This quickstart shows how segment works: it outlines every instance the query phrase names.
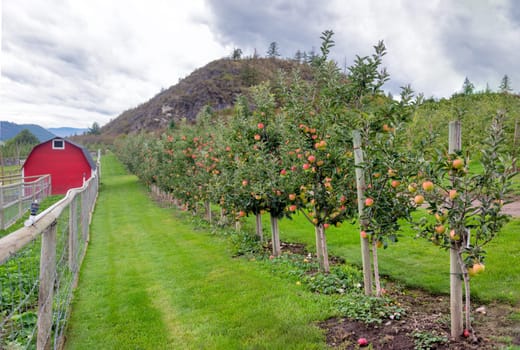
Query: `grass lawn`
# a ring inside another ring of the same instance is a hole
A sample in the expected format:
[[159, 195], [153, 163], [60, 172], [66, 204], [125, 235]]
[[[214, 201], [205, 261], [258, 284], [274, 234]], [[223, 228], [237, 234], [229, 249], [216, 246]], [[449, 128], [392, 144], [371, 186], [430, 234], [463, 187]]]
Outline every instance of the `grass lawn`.
[[67, 335], [66, 349], [325, 349], [325, 337], [314, 323], [330, 316], [329, 301], [281, 278], [274, 277], [270, 272], [244, 259], [231, 259], [228, 243], [204, 231], [194, 229], [188, 220], [176, 218], [170, 209], [160, 208], [148, 198], [146, 190], [134, 176], [128, 175], [114, 157], [103, 157], [103, 175], [100, 193], [92, 224], [90, 245], [83, 264]]

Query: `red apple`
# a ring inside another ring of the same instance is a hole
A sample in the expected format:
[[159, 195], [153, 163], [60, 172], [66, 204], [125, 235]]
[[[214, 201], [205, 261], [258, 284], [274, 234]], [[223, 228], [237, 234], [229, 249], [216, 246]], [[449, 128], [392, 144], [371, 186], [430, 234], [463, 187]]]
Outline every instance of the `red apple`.
[[254, 137], [255, 140], [257, 141], [261, 140], [261, 136], [259, 134], [255, 134]]
[[311, 163], [315, 162], [316, 158], [314, 155], [309, 155], [307, 158], [310, 163]]
[[464, 337], [467, 338], [469, 337], [471, 333], [468, 329], [464, 329], [463, 334]]
[[368, 340], [365, 338], [359, 338], [357, 342], [360, 347], [366, 347], [368, 344]]
[[368, 237], [368, 233], [367, 235], [366, 230], [365, 232], [364, 230], [360, 232], [361, 239], [362, 238], [366, 238]]
[[464, 166], [464, 161], [462, 159], [458, 158], [454, 160], [453, 159], [452, 166], [455, 169], [462, 169]]
[[431, 192], [433, 190], [434, 186], [433, 182], [431, 181], [424, 181], [422, 184], [423, 189], [428, 192]]
[[290, 210], [288, 211], [295, 212], [297, 210], [297, 206], [295, 205], [290, 205], [288, 209]]
[[311, 169], [309, 168], [311, 167], [309, 163], [305, 163], [306, 164], [303, 164], [302, 168], [305, 170]]
[[290, 199], [288, 200], [294, 201], [296, 198], [296, 194], [292, 193], [290, 194], [289, 194], [288, 198]]
[[370, 207], [374, 204], [374, 200], [371, 198], [366, 198], [365, 201], [365, 206]]
[[424, 202], [424, 196], [420, 195], [416, 195], [414, 198], [414, 202], [418, 205], [422, 205]]
[[435, 232], [439, 234], [441, 234], [445, 232], [445, 226], [443, 225], [436, 225], [435, 228]]
[[261, 122], [257, 124], [258, 129], [263, 129], [265, 127], [263, 123], [261, 123]]
[[284, 169], [283, 168], [280, 172], [280, 175], [285, 176], [287, 173], [288, 172]]
[[450, 231], [450, 238], [455, 241], [461, 240], [460, 239], [460, 235], [456, 233], [457, 232], [453, 229], [451, 230]]
[[247, 186], [248, 184], [248, 180], [244, 179], [242, 182], [242, 186]]
[[458, 194], [456, 189], [452, 189], [450, 190], [449, 191], [449, 197], [451, 200], [455, 200], [453, 199], [457, 198]]
[[393, 180], [391, 183], [391, 185], [393, 188], [397, 188], [400, 184], [401, 182], [397, 180]]

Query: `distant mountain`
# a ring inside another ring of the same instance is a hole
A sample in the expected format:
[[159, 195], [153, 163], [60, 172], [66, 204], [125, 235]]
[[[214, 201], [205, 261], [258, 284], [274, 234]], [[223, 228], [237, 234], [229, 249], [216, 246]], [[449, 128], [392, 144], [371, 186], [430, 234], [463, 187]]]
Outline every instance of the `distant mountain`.
[[59, 137], [67, 137], [76, 135], [80, 135], [89, 130], [86, 128], [80, 128], [64, 127], [60, 127], [58, 128], [48, 128], [47, 130]]
[[18, 124], [6, 121], [0, 121], [0, 141], [6, 141], [14, 137], [23, 130], [27, 129], [42, 142], [51, 139], [57, 136], [46, 129], [38, 125], [34, 124]]
[[264, 81], [270, 81], [274, 83], [279, 71], [289, 72], [296, 68], [308, 73], [310, 78], [310, 68], [305, 64], [301, 64], [292, 60], [265, 58], [247, 58], [238, 60], [226, 59], [221, 59], [211, 62], [205, 66], [194, 71], [188, 76], [169, 88], [162, 91], [148, 101], [132, 109], [128, 110], [101, 128], [101, 134], [114, 136], [136, 132], [142, 130], [155, 131], [167, 128], [170, 123], [185, 118], [189, 121], [194, 121], [197, 115], [204, 106], [209, 105], [216, 111], [221, 111], [233, 106], [237, 96], [241, 94], [247, 95], [251, 86], [256, 85]]

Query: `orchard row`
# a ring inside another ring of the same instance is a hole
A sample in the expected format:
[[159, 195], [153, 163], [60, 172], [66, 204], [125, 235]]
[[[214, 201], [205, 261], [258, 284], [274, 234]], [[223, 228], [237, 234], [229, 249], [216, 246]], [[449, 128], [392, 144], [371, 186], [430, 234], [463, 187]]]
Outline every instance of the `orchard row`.
[[[480, 156], [484, 171], [478, 175], [468, 172], [469, 156], [458, 149], [426, 151], [427, 147], [411, 150], [401, 128], [410, 118], [416, 105], [410, 88], [403, 88], [399, 102], [389, 98], [380, 90], [389, 77], [381, 66], [386, 50], [382, 42], [375, 46], [375, 54], [365, 57], [357, 57], [347, 76], [327, 56], [333, 44], [331, 32], [323, 32], [321, 54], [313, 63], [313, 78], [307, 81], [299, 72], [280, 76], [276, 84], [262, 84], [251, 88], [250, 96], [238, 96], [233, 112], [217, 119], [210, 108], [206, 108], [199, 114], [196, 125], [181, 122], [160, 136], [143, 134], [130, 136], [118, 143], [119, 154], [124, 163], [147, 184], [157, 186], [177, 199], [186, 209], [193, 210], [202, 203], [218, 205], [236, 221], [245, 216], [269, 213], [271, 219], [273, 255], [281, 254], [277, 220], [300, 212], [315, 228], [317, 257], [323, 271], [329, 271], [326, 230], [331, 225], [339, 226], [345, 220], [359, 219], [361, 244], [374, 261], [364, 260], [365, 292], [372, 293], [372, 267], [377, 296], [381, 291], [378, 272], [377, 248], [396, 240], [400, 219], [413, 221], [412, 212], [424, 206], [424, 214], [416, 223], [418, 235], [455, 252], [462, 279], [466, 282], [466, 295], [469, 295], [469, 274], [483, 269], [484, 254], [482, 247], [496, 235], [507, 219], [500, 211], [510, 178], [509, 163], [501, 154], [503, 116], [498, 114], [489, 130], [489, 139]], [[468, 315], [466, 325], [470, 328]]]

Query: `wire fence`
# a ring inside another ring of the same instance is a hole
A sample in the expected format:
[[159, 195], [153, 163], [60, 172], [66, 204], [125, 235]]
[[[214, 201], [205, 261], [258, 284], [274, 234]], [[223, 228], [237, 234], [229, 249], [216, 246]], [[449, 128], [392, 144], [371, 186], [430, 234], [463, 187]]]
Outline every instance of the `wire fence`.
[[40, 202], [51, 194], [51, 179], [50, 175], [42, 175], [44, 176], [20, 177], [22, 176], [10, 177], [5, 177], [1, 179], [0, 194], [0, 229], [6, 229], [23, 216], [26, 211], [30, 208], [31, 203], [36, 200]]
[[90, 221], [97, 196], [100, 177], [96, 174], [80, 188], [70, 190], [64, 198], [40, 214], [27, 221], [26, 226], [0, 239], [0, 349], [61, 349], [64, 342], [64, 334], [69, 316], [72, 293], [77, 283], [78, 273], [88, 242]]

